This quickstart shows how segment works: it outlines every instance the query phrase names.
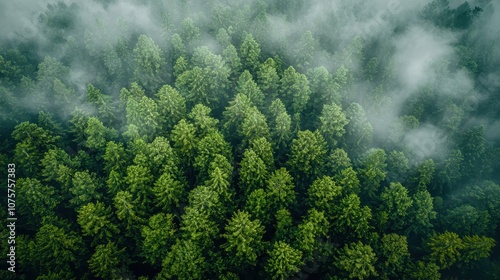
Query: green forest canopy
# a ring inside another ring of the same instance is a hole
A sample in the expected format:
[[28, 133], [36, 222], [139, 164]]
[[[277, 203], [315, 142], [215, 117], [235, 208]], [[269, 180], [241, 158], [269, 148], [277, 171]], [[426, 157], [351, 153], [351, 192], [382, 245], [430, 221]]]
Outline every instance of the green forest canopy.
[[[16, 275], [3, 268], [0, 279], [427, 279], [500, 279], [500, 250], [496, 244], [500, 237], [500, 173], [499, 94], [498, 5], [487, 0], [464, 2], [438, 0], [395, 5], [385, 2], [380, 6], [362, 1], [190, 1], [92, 1], [87, 3], [50, 2], [30, 22], [29, 1], [20, 1], [17, 7], [1, 4], [26, 17], [27, 27], [19, 31], [10, 26], [17, 20], [6, 12], [4, 21], [13, 20], [0, 38], [0, 157], [2, 178], [7, 178], [7, 163], [15, 163], [17, 180]], [[7, 217], [6, 199], [2, 199], [1, 215]], [[8, 228], [2, 227], [2, 244], [6, 244]], [[7, 185], [2, 183], [1, 192], [7, 195]], [[8, 252], [7, 246], [1, 245], [4, 257]]]

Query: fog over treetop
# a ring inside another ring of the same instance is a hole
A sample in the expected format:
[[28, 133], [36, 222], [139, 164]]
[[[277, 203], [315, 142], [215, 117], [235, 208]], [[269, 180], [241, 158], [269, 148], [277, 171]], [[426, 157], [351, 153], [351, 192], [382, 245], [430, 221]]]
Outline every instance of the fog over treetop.
[[[0, 7], [0, 163], [15, 162], [19, 167], [21, 217], [31, 221], [21, 227], [21, 259], [31, 264], [22, 275], [61, 278], [85, 272], [84, 278], [101, 277], [213, 278], [244, 279], [247, 268], [263, 279], [306, 275], [336, 278], [433, 279], [441, 277], [498, 277], [499, 251], [495, 246], [500, 218], [500, 86], [500, 2], [487, 0], [373, 0], [295, 0], [249, 1], [131, 0], [51, 1], [1, 1]], [[45, 247], [59, 248], [43, 236], [53, 233], [74, 237], [73, 251], [57, 261]], [[447, 243], [455, 244], [451, 251], [443, 249]], [[79, 259], [78, 265], [69, 266], [70, 259]]]

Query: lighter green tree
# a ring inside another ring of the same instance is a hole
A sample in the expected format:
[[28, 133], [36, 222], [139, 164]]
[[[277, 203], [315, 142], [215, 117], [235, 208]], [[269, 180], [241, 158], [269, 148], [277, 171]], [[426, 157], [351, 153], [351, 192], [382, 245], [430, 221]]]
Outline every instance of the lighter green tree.
[[372, 276], [377, 276], [378, 274], [375, 269], [374, 265], [377, 259], [377, 258], [370, 245], [366, 245], [358, 241], [357, 243], [353, 243], [347, 244], [341, 249], [339, 255], [334, 263], [335, 266], [346, 273], [349, 278], [364, 279], [368, 278]]
[[318, 211], [314, 209], [309, 210], [307, 215], [302, 223], [298, 225], [297, 237], [297, 241], [298, 247], [304, 253], [304, 257], [308, 260], [314, 260], [314, 252], [318, 250], [321, 245], [321, 239], [327, 237], [327, 232], [328, 234], [330, 224], [326, 218], [324, 211]]
[[382, 149], [370, 149], [361, 161], [362, 168], [358, 170], [358, 174], [363, 187], [362, 190], [362, 194], [370, 197], [374, 197], [377, 193], [381, 182], [385, 179], [387, 173], [385, 170], [387, 165], [385, 161], [386, 161], [386, 152]]
[[399, 235], [393, 233], [389, 234], [384, 234], [381, 241], [382, 242], [381, 247], [382, 256], [380, 262], [381, 260], [381, 274], [384, 278], [389, 279], [389, 277], [398, 277], [404, 270], [406, 268], [405, 265], [409, 259], [410, 255], [408, 249], [408, 244], [406, 236]]
[[251, 142], [259, 138], [263, 137], [266, 139], [270, 139], [270, 131], [265, 117], [256, 107], [252, 107], [247, 113], [244, 119], [242, 124], [240, 133], [243, 139], [244, 146], [248, 146]]
[[180, 95], [178, 91], [172, 87], [168, 85], [163, 85], [156, 94], [157, 101], [157, 105], [159, 117], [158, 122], [161, 128], [164, 135], [172, 129], [181, 119], [185, 118], [187, 113], [186, 108], [186, 101], [184, 97]]
[[164, 211], [169, 211], [174, 207], [178, 207], [184, 193], [185, 185], [179, 181], [174, 178], [169, 172], [164, 172], [158, 179], [155, 183], [153, 189], [153, 193], [155, 197], [155, 205]]
[[163, 80], [162, 73], [165, 67], [162, 51], [158, 45], [149, 37], [144, 34], [139, 36], [138, 41], [133, 51], [135, 64], [134, 77], [137, 81], [147, 89], [152, 90], [156, 90]]
[[84, 235], [93, 237], [95, 242], [110, 241], [119, 232], [118, 228], [111, 222], [112, 214], [110, 206], [106, 207], [102, 202], [93, 203], [92, 202], [82, 207], [78, 211], [78, 216], [77, 220], [82, 229]]
[[311, 181], [317, 176], [321, 175], [326, 162], [327, 144], [322, 135], [317, 130], [313, 132], [307, 130], [298, 132], [298, 138], [292, 141], [291, 152], [287, 163], [290, 167], [292, 172], [296, 177], [300, 183], [308, 180]]
[[115, 212], [117, 217], [122, 223], [122, 225], [129, 231], [137, 229], [144, 221], [142, 217], [141, 219], [142, 209], [138, 209], [136, 201], [134, 201], [132, 195], [127, 191], [119, 191], [113, 199], [113, 204], [116, 210]]
[[309, 85], [309, 82], [306, 76], [297, 72], [291, 65], [284, 72], [282, 77], [280, 81], [280, 97], [284, 102], [288, 110], [292, 115], [299, 114], [304, 110], [306, 105], [309, 100], [311, 92]]
[[250, 69], [252, 72], [256, 70], [259, 64], [259, 61], [261, 50], [259, 43], [257, 43], [251, 34], [247, 34], [242, 43], [239, 50], [242, 63], [244, 69]]
[[120, 274], [124, 269], [125, 248], [120, 249], [116, 246], [114, 242], [109, 242], [106, 244], [97, 246], [94, 253], [88, 261], [90, 270], [92, 271], [95, 276], [107, 279], [113, 278]]
[[267, 188], [266, 187], [267, 194], [272, 205], [273, 209], [277, 209], [286, 208], [295, 204], [297, 195], [295, 191], [295, 188], [292, 176], [289, 173], [286, 169], [282, 167], [274, 172], [270, 177], [266, 184]]
[[408, 194], [408, 190], [403, 186], [399, 183], [391, 183], [382, 193], [380, 197], [382, 201], [380, 211], [387, 213], [387, 227], [392, 230], [400, 230], [408, 224], [407, 217], [412, 206], [413, 202], [411, 198]]
[[431, 250], [430, 259], [435, 262], [442, 268], [447, 268], [449, 267], [458, 261], [461, 255], [460, 251], [464, 248], [463, 242], [459, 236], [455, 233], [446, 231], [445, 233], [439, 234], [434, 235], [430, 240], [428, 244]]
[[259, 220], [251, 220], [249, 212], [243, 211], [237, 211], [228, 222], [225, 228], [226, 233], [222, 236], [227, 240], [222, 246], [226, 252], [227, 252], [232, 256], [231, 261], [237, 267], [248, 265], [252, 266], [256, 264], [256, 261], [261, 252], [264, 247], [263, 240], [264, 229]]
[[268, 251], [269, 257], [268, 261], [266, 265], [266, 271], [269, 275], [271, 279], [286, 279], [299, 271], [302, 264], [302, 252], [292, 247], [288, 244], [279, 240], [278, 242], [274, 243], [272, 249]]
[[180, 280], [199, 279], [204, 279], [205, 272], [208, 267], [208, 263], [202, 253], [202, 249], [194, 242], [190, 240], [182, 240], [178, 239], [176, 243], [172, 246], [162, 264], [162, 270], [160, 274], [163, 278], [171, 278], [175, 277]]
[[69, 202], [75, 207], [78, 208], [90, 202], [93, 202], [101, 198], [102, 195], [99, 191], [99, 182], [98, 182], [95, 174], [92, 174], [87, 171], [81, 171], [75, 172], [74, 176], [72, 180], [72, 186], [70, 189], [71, 194], [73, 195]]
[[240, 174], [240, 187], [247, 196], [256, 189], [263, 187], [265, 183], [269, 176], [265, 163], [257, 155], [252, 149], [247, 149], [244, 153], [243, 158], [241, 161], [240, 166], [241, 166], [239, 174]]
[[324, 211], [330, 215], [334, 213], [334, 206], [339, 200], [342, 193], [342, 188], [333, 181], [331, 177], [323, 176], [323, 177], [316, 179], [307, 191], [307, 200], [309, 207], [314, 208], [320, 211]]
[[175, 236], [176, 230], [172, 215], [160, 213], [149, 218], [148, 224], [143, 226], [141, 229], [142, 240], [141, 255], [145, 257], [148, 263], [152, 264], [153, 266], [158, 267], [168, 254], [170, 248], [175, 240]]
[[343, 109], [334, 103], [330, 105], [324, 105], [320, 118], [321, 125], [319, 129], [323, 136], [324, 136], [330, 147], [335, 147], [340, 139], [345, 133], [345, 127], [349, 122]]

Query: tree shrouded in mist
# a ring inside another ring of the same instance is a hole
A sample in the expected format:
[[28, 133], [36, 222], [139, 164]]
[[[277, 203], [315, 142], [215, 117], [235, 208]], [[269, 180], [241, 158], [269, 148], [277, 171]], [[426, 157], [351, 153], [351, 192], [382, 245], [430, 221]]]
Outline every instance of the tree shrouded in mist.
[[[16, 218], [15, 242], [0, 250], [7, 256], [15, 245], [16, 273], [0, 270], [0, 279], [275, 279], [500, 279], [500, 224], [500, 101], [499, 2], [488, 0], [466, 1], [431, 0], [405, 1], [308, 1], [298, 0], [206, 1], [192, 0], [142, 1], [134, 0], [81, 2], [17, 0], [0, 4], [0, 160], [2, 177], [10, 180], [0, 188], [11, 199], [0, 202], [0, 216]], [[7, 227], [0, 233], [13, 236]], [[18, 212], [11, 210], [15, 200]]]

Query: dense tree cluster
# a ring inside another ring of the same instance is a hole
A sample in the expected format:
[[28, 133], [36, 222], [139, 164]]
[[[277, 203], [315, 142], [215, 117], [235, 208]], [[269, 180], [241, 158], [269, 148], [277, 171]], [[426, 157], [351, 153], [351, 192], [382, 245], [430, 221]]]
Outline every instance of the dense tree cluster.
[[[11, 162], [16, 164], [17, 232], [17, 278], [24, 279], [290, 279], [438, 279], [446, 277], [493, 279], [500, 277], [499, 225], [500, 221], [500, 142], [487, 140], [485, 127], [470, 125], [464, 116], [473, 113], [498, 119], [498, 95], [473, 107], [459, 98], [438, 99], [439, 87], [431, 81], [419, 93], [405, 101], [397, 120], [384, 135], [375, 135], [373, 123], [385, 104], [392, 102], [387, 94], [397, 88], [391, 54], [395, 49], [382, 38], [355, 38], [347, 44], [339, 44], [319, 26], [298, 35], [294, 42], [282, 42], [265, 35], [275, 15], [292, 21], [305, 9], [306, 1], [254, 1], [246, 5], [206, 3], [205, 25], [188, 16], [178, 21], [174, 12], [196, 15], [185, 1], [153, 1], [149, 4], [163, 24], [161, 37], [149, 36], [123, 24], [111, 35], [101, 21], [82, 29], [79, 4], [51, 3], [40, 16], [38, 26], [55, 51], [50, 54], [48, 46], [33, 39], [8, 41], [0, 50], [0, 158], [2, 178], [7, 178], [5, 166]], [[440, 61], [443, 71], [465, 71], [476, 80], [499, 63], [483, 58], [492, 52], [490, 42], [480, 42], [477, 32], [489, 1], [477, 1], [480, 7], [471, 7], [467, 2], [453, 9], [446, 0], [434, 0], [419, 13], [420, 22], [462, 34], [454, 44], [457, 60]], [[437, 157], [408, 147], [406, 139], [414, 129], [425, 129], [429, 124], [444, 130], [449, 148]], [[73, 68], [78, 60], [93, 72], [82, 88]], [[326, 67], [317, 63], [316, 54], [328, 59]], [[0, 279], [14, 279], [6, 270], [0, 272]], [[98, 1], [103, 9], [115, 1]], [[7, 208], [2, 200], [1, 215], [5, 219]], [[408, 27], [403, 22], [394, 35]], [[340, 21], [331, 27], [339, 32]], [[2, 236], [9, 234], [4, 226]]]

